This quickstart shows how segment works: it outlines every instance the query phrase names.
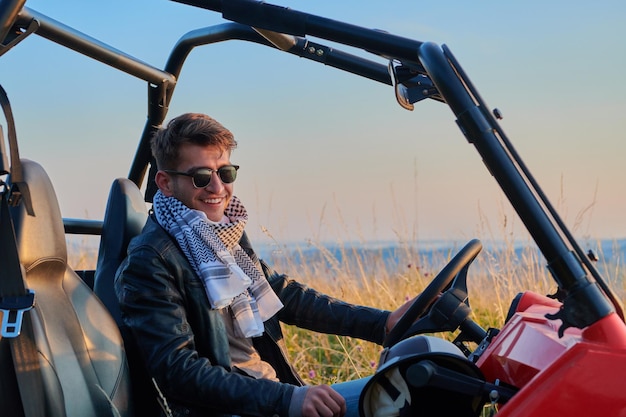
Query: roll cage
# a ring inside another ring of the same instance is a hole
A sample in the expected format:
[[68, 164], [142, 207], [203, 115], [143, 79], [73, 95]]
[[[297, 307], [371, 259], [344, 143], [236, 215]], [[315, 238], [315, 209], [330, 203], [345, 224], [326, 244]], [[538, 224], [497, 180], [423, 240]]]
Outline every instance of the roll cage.
[[[1, 52], [5, 53], [25, 38], [34, 33], [147, 82], [148, 88], [148, 109], [147, 120], [128, 174], [130, 180], [141, 186], [150, 168], [149, 138], [164, 120], [181, 71], [187, 56], [195, 47], [233, 40], [242, 40], [273, 48], [391, 86], [400, 105], [410, 111], [419, 100], [430, 99], [447, 104], [456, 117], [456, 122], [467, 141], [474, 146], [516, 211], [548, 263], [548, 267], [559, 288], [557, 295], [565, 304], [557, 316], [563, 322], [561, 333], [569, 326], [583, 328], [615, 310], [623, 317], [620, 303], [573, 237], [496, 120], [499, 114], [490, 110], [448, 47], [414, 40], [325, 18], [262, 2], [246, 0], [180, 1], [189, 5], [221, 13], [224, 18], [233, 22], [193, 30], [183, 35], [173, 48], [163, 70], [154, 67], [26, 7], [20, 8], [25, 1], [3, 1], [2, 34], [5, 40]], [[308, 40], [307, 35], [362, 50], [390, 61], [387, 65]], [[68, 233], [98, 233], [99, 222], [70, 219], [65, 220]], [[145, 201], [150, 201], [155, 190], [149, 181]]]

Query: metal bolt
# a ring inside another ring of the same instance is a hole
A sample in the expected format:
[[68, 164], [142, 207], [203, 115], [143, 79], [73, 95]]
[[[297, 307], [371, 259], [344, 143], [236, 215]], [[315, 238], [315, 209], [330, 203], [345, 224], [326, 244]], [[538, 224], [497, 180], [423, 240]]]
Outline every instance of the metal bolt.
[[492, 402], [497, 402], [497, 401], [499, 398], [499, 393], [497, 390], [493, 390], [489, 392], [489, 397]]

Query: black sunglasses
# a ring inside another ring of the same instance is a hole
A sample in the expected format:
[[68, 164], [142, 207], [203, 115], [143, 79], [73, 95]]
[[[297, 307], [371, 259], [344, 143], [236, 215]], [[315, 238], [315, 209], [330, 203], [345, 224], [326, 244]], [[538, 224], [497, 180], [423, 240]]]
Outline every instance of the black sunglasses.
[[205, 168], [200, 168], [189, 172], [185, 172], [170, 170], [162, 170], [169, 174], [186, 176], [191, 177], [194, 188], [204, 188], [210, 184], [213, 172], [216, 172], [220, 179], [225, 184], [229, 184], [235, 182], [237, 175], [238, 165], [225, 165], [216, 170]]

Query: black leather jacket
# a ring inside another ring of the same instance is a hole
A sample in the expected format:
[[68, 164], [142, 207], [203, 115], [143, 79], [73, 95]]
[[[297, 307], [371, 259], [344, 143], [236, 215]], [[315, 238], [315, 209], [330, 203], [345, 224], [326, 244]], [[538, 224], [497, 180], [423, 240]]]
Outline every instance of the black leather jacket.
[[[118, 271], [115, 284], [124, 322], [131, 329], [149, 373], [156, 380], [173, 409], [183, 409], [185, 415], [287, 416], [294, 385], [302, 385], [302, 381], [287, 361], [282, 344], [281, 322], [319, 332], [350, 336], [381, 344], [384, 336], [384, 325], [390, 312], [372, 308], [352, 305], [319, 293], [274, 271], [262, 263], [267, 279], [285, 306], [281, 311], [265, 323], [265, 333], [253, 341], [262, 358], [274, 367], [281, 382], [251, 378], [232, 369], [226, 332], [220, 314], [210, 308], [203, 285], [175, 241], [151, 216], [148, 220], [142, 233], [131, 242], [126, 259]], [[244, 234], [241, 245], [255, 259], [257, 259]]]

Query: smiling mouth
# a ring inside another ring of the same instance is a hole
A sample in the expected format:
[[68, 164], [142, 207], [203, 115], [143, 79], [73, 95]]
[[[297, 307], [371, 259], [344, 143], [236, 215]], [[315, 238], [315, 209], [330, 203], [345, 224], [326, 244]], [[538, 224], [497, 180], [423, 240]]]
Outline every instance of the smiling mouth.
[[224, 199], [222, 198], [212, 198], [210, 199], [206, 199], [202, 201], [207, 204], [215, 204], [219, 203]]

